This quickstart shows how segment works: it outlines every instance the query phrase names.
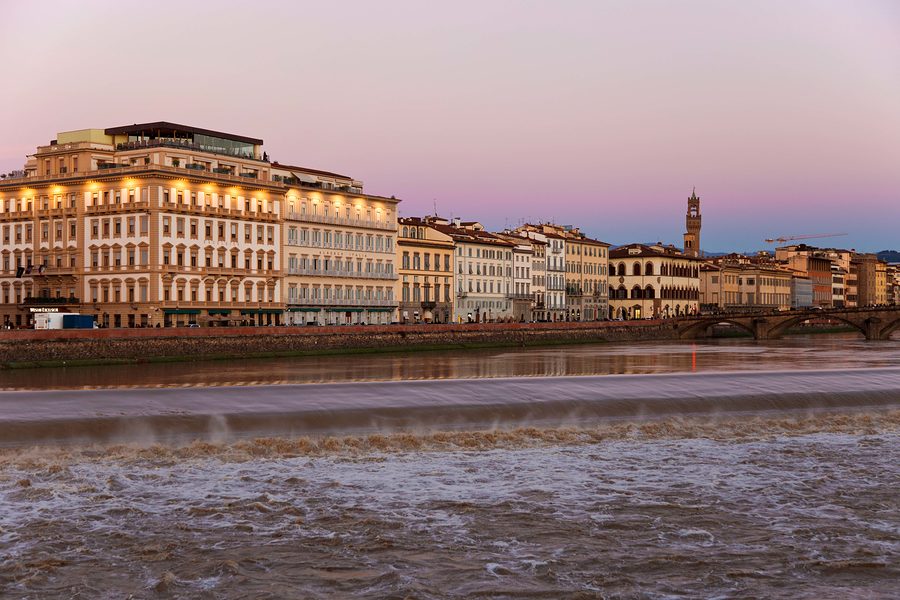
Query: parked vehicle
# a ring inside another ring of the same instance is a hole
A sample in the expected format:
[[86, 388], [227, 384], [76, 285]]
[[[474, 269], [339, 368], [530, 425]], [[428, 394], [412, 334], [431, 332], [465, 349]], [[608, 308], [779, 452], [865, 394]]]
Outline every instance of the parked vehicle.
[[37, 313], [34, 318], [34, 329], [92, 329], [96, 327], [94, 317], [90, 315], [82, 315], [78, 313]]

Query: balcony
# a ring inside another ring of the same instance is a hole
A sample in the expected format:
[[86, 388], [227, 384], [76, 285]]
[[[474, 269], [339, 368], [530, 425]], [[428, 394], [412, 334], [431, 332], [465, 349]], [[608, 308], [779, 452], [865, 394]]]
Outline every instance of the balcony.
[[383, 273], [348, 271], [331, 269], [327, 270], [322, 269], [316, 270], [308, 268], [303, 268], [297, 267], [293, 268], [289, 268], [284, 272], [288, 275], [309, 276], [334, 277], [370, 279], [396, 280], [397, 276], [393, 273]]
[[[142, 211], [150, 211], [150, 203], [146, 201], [132, 202], [93, 205], [85, 207], [85, 214], [99, 214], [125, 212]], [[68, 209], [73, 211], [75, 209]]]
[[353, 227], [379, 229], [392, 231], [396, 231], [396, 222], [378, 221], [362, 219], [353, 219], [345, 217], [304, 214], [293, 212], [288, 212], [287, 219], [305, 222], [340, 225]]
[[289, 303], [307, 306], [334, 306], [387, 307], [396, 308], [398, 305], [397, 301], [390, 299], [365, 299], [317, 298], [301, 298], [297, 299], [291, 299]]
[[79, 298], [72, 296], [67, 298], [63, 297], [36, 296], [26, 296], [21, 304], [52, 305], [79, 304], [80, 302]]

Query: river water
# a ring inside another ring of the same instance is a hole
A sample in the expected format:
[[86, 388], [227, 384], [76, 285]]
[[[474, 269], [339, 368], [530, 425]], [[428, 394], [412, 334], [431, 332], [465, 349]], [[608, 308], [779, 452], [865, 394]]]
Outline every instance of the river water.
[[866, 342], [853, 336], [816, 336], [762, 343], [740, 340], [309, 358], [0, 372], [0, 598], [897, 598], [900, 589], [900, 341]]

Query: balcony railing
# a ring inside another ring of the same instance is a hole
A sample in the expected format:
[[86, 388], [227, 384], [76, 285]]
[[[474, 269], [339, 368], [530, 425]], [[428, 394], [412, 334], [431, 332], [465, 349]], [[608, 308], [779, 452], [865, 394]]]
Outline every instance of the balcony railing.
[[211, 148], [199, 145], [186, 141], [182, 142], [173, 140], [144, 140], [140, 141], [134, 141], [117, 144], [116, 150], [123, 151], [163, 147], [202, 152], [206, 153], [226, 156], [248, 160], [252, 160], [263, 162], [253, 156], [243, 152], [235, 152], [221, 151], [222, 149]]
[[56, 305], [71, 304], [76, 304], [80, 303], [79, 298], [72, 296], [66, 297], [32, 296], [26, 296], [23, 301], [22, 304]]
[[396, 222], [379, 221], [364, 219], [355, 219], [338, 216], [331, 216], [306, 214], [302, 214], [295, 212], [288, 212], [287, 219], [315, 223], [330, 224], [364, 228], [370, 228], [396, 231]]
[[316, 270], [308, 268], [289, 268], [285, 271], [287, 275], [298, 275], [317, 276], [338, 277], [372, 279], [396, 280], [397, 276], [393, 273], [384, 273], [349, 271], [331, 269], [327, 270], [322, 269]]
[[389, 307], [394, 308], [398, 306], [397, 301], [392, 299], [352, 299], [330, 298], [326, 299], [322, 298], [304, 298], [289, 298], [288, 303], [292, 305], [298, 305], [315, 307], [316, 306], [338, 306]]

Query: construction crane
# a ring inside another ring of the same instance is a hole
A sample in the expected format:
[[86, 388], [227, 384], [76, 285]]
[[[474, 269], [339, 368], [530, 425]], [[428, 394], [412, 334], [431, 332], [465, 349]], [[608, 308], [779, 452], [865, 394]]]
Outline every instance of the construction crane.
[[786, 236], [774, 238], [768, 238], [763, 241], [769, 243], [782, 243], [790, 241], [819, 238], [836, 237], [848, 235], [847, 233], [831, 233], [827, 234], [818, 234], [804, 235]]

